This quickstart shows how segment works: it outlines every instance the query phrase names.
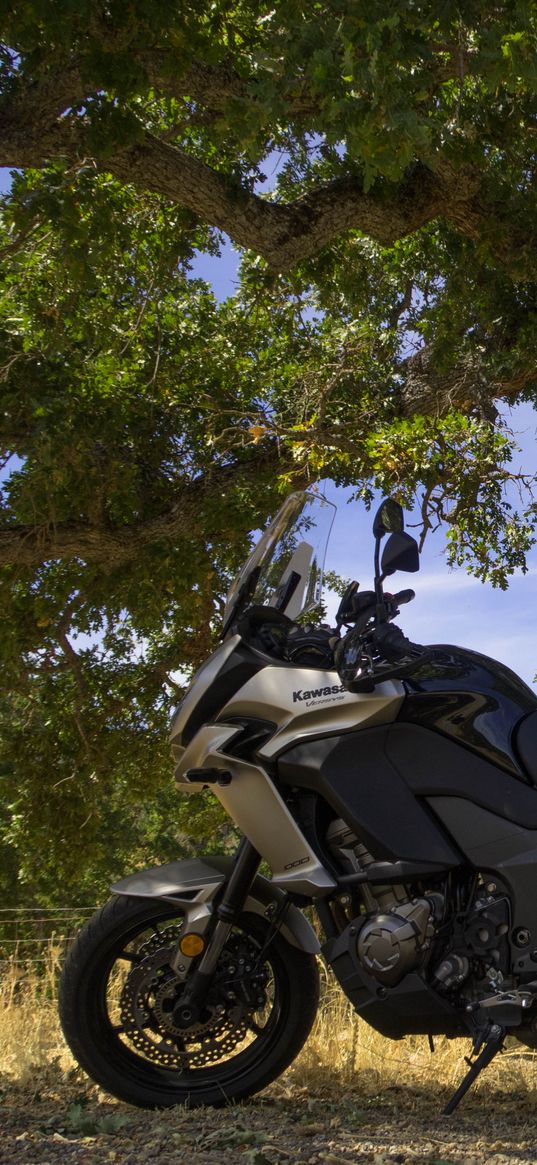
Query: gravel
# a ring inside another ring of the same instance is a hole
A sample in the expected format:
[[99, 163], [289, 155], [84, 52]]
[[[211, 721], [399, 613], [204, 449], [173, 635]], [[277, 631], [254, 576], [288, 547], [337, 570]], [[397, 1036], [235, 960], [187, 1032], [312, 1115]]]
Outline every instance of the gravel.
[[483, 1084], [461, 1103], [458, 1113], [448, 1118], [439, 1115], [450, 1091], [432, 1081], [427, 1085], [380, 1085], [364, 1076], [344, 1085], [326, 1075], [309, 1088], [280, 1081], [252, 1101], [221, 1110], [186, 1110], [182, 1108], [152, 1113], [113, 1102], [75, 1070], [66, 1075], [53, 1065], [23, 1085], [3, 1081], [0, 1110], [0, 1165], [150, 1165], [302, 1165], [420, 1164], [437, 1165], [517, 1165], [537, 1161], [537, 1095], [529, 1085], [511, 1093]]

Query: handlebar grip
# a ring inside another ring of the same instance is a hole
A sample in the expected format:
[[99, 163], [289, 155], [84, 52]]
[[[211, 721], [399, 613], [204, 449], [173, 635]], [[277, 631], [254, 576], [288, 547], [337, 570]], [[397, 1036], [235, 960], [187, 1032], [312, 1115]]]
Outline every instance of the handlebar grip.
[[382, 624], [375, 629], [374, 643], [380, 655], [389, 663], [396, 663], [418, 659], [427, 649], [422, 645], [411, 642], [398, 627], [390, 624]]
[[409, 588], [396, 593], [393, 597], [393, 600], [396, 604], [398, 606], [406, 604], [412, 601], [415, 597], [415, 591]]

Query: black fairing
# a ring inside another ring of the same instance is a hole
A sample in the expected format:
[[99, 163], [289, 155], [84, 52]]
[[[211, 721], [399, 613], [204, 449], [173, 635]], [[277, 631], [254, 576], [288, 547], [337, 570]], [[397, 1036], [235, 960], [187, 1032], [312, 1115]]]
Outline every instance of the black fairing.
[[521, 760], [523, 765], [535, 784], [537, 784], [537, 710], [530, 713], [519, 723], [515, 736], [515, 746], [517, 753]]
[[471, 802], [506, 820], [537, 831], [537, 790], [488, 760], [436, 731], [417, 725], [398, 722], [391, 724], [297, 745], [281, 754], [278, 760], [278, 774], [283, 783], [314, 790], [357, 832], [377, 859], [391, 861], [399, 859], [438, 864], [447, 869], [465, 862], [469, 857], [430, 810], [427, 798], [462, 798], [461, 811], [465, 803]]
[[465, 1034], [466, 1029], [460, 1012], [428, 986], [422, 977], [416, 973], [409, 973], [397, 986], [385, 989], [380, 999], [378, 981], [367, 975], [357, 955], [355, 938], [348, 933], [352, 926], [339, 936], [324, 945], [323, 952], [328, 962], [359, 1015], [385, 1036], [397, 1039], [409, 1034], [446, 1034], [452, 1037]]
[[460, 864], [460, 855], [447, 840], [425, 805], [418, 802], [412, 789], [403, 778], [399, 766], [394, 765], [387, 752], [389, 727], [383, 726], [306, 743], [287, 750], [278, 759], [278, 775], [284, 783], [310, 789], [322, 797], [366, 842], [377, 859], [391, 861], [402, 859], [438, 864], [446, 869]]
[[416, 724], [448, 737], [523, 780], [537, 777], [537, 757], [532, 767], [527, 764], [528, 748], [518, 751], [516, 744], [517, 729], [522, 719], [537, 710], [537, 697], [509, 668], [476, 652], [448, 645], [434, 648], [434, 657], [403, 682], [407, 693], [397, 721]]

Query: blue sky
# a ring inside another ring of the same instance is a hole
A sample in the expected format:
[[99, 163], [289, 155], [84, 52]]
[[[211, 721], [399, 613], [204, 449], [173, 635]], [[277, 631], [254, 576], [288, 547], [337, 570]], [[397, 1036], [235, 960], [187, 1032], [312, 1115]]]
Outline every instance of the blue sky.
[[[400, 624], [408, 635], [417, 642], [456, 643], [475, 649], [502, 661], [530, 684], [537, 670], [537, 549], [529, 556], [529, 573], [513, 577], [507, 592], [500, 592], [475, 580], [463, 570], [449, 571], [443, 553], [443, 537], [441, 533], [429, 537], [423, 552], [420, 573], [413, 576], [396, 575], [393, 580], [393, 590], [410, 585], [417, 591], [415, 601], [403, 609]], [[327, 565], [345, 577], [357, 578], [365, 589], [372, 583], [373, 540], [371, 533], [372, 515], [356, 502], [348, 504], [349, 491], [328, 485], [327, 494], [338, 507], [329, 547]], [[219, 258], [203, 255], [196, 260], [193, 274], [210, 282], [217, 297], [221, 299], [235, 292], [239, 254], [228, 244]], [[537, 474], [537, 414], [527, 403], [510, 410], [508, 420], [517, 437], [520, 453], [514, 464], [526, 473]], [[0, 169], [0, 191], [9, 190], [9, 171]]]
[[[416, 591], [416, 599], [403, 609], [398, 622], [410, 638], [420, 643], [450, 643], [470, 647], [505, 663], [531, 685], [537, 666], [536, 612], [537, 608], [537, 551], [529, 556], [527, 575], [518, 574], [511, 579], [508, 591], [502, 592], [478, 581], [463, 570], [448, 570], [443, 552], [443, 533], [439, 532], [428, 539], [422, 553], [420, 573], [413, 575], [396, 574], [389, 582], [389, 588], [395, 590], [410, 586]], [[373, 540], [371, 535], [372, 513], [367, 514], [358, 503], [347, 504], [348, 491], [331, 487], [329, 495], [338, 507], [328, 553], [329, 565], [345, 577], [355, 577], [367, 589], [372, 583]], [[524, 430], [519, 438], [523, 451], [521, 462], [527, 471], [536, 472], [535, 432], [537, 416], [527, 405], [513, 411], [512, 426]]]
[[13, 172], [9, 169], [0, 167], [0, 193], [4, 193], [9, 191], [11, 184], [11, 173]]
[[[537, 548], [528, 558], [528, 574], [514, 576], [506, 593], [478, 581], [463, 570], [449, 570], [444, 555], [444, 532], [440, 531], [428, 538], [422, 554], [420, 573], [412, 576], [397, 574], [389, 584], [394, 591], [410, 585], [416, 592], [416, 599], [403, 609], [399, 622], [407, 635], [417, 642], [460, 644], [502, 661], [532, 686], [537, 666]], [[371, 586], [373, 571], [373, 541], [371, 531], [374, 510], [368, 513], [360, 503], [348, 501], [351, 491], [326, 483], [326, 494], [338, 507], [328, 549], [327, 566], [343, 576], [358, 579], [365, 590]], [[513, 469], [537, 475], [537, 413], [528, 403], [509, 410], [505, 418], [515, 434], [520, 451], [513, 463]], [[195, 273], [212, 284], [215, 294], [220, 298], [233, 293], [236, 286], [238, 253], [228, 244], [219, 258], [204, 255], [196, 262]]]

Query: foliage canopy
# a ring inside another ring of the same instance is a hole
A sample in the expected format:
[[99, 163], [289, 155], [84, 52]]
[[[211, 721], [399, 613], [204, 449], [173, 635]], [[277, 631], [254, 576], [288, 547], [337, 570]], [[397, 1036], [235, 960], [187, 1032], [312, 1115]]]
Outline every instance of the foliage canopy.
[[[228, 580], [243, 557], [249, 532], [263, 524], [283, 489], [320, 475], [356, 487], [366, 499], [373, 486], [422, 505], [424, 529], [446, 520], [450, 558], [502, 587], [534, 541], [532, 496], [514, 513], [504, 490], [512, 477], [513, 451], [501, 417], [507, 403], [535, 400], [537, 343], [537, 15], [530, 2], [438, 4], [417, 0], [257, 3], [61, 0], [0, 5], [0, 164], [17, 169], [0, 225], [1, 442], [6, 471], [0, 519], [5, 697], [0, 708], [6, 886], [22, 873], [28, 892], [53, 896], [56, 877], [74, 888], [105, 880], [147, 837], [156, 856], [167, 857], [171, 840], [161, 822], [181, 827], [169, 788], [165, 720], [182, 678], [207, 653]], [[197, 252], [219, 253], [224, 232], [242, 252], [238, 293], [220, 305], [194, 273]], [[79, 873], [78, 834], [85, 853], [86, 883]]]

